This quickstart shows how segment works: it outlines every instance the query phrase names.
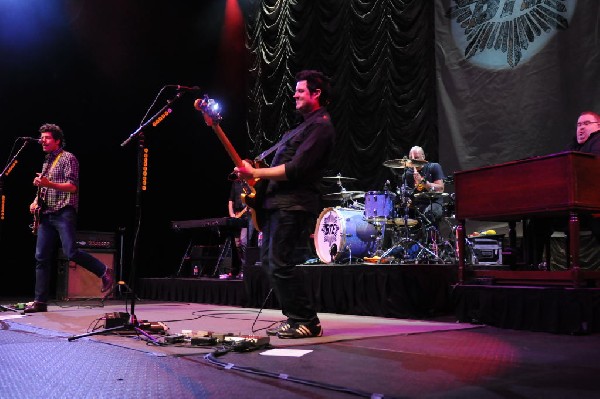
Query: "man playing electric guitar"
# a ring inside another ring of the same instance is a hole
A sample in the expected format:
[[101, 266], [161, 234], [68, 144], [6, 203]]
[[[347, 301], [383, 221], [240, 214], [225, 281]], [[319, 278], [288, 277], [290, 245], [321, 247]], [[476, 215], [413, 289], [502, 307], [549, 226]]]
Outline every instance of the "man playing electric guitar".
[[[112, 270], [90, 254], [77, 248], [76, 243], [76, 227], [77, 211], [79, 203], [79, 163], [74, 154], [64, 150], [65, 142], [64, 134], [59, 126], [52, 124], [44, 124], [39, 129], [42, 148], [46, 154], [41, 173], [37, 173], [32, 183], [38, 190], [38, 194], [29, 207], [30, 212], [39, 216], [34, 221], [34, 225], [37, 235], [35, 255], [36, 267], [35, 300], [24, 309], [24, 313], [46, 312], [49, 293], [51, 272], [54, 259], [56, 245], [60, 240], [63, 253], [69, 261], [73, 261], [98, 276], [101, 281], [101, 292], [105, 292], [111, 289], [113, 284]], [[43, 194], [43, 205], [40, 201]]]
[[299, 126], [284, 135], [275, 153], [271, 167], [257, 168], [247, 161], [233, 170], [241, 179], [252, 181], [258, 180], [267, 182], [263, 204], [264, 220], [262, 231], [261, 261], [269, 276], [273, 289], [279, 300], [283, 313], [287, 318], [280, 326], [267, 330], [267, 334], [276, 335], [280, 338], [299, 338], [321, 336], [322, 330], [319, 319], [306, 293], [299, 273], [295, 273], [295, 266], [307, 260], [305, 256], [299, 255], [297, 249], [311, 246], [310, 234], [314, 231], [317, 217], [322, 209], [319, 185], [328, 164], [329, 158], [335, 139], [335, 131], [329, 115], [324, 105], [328, 102], [330, 90], [329, 80], [321, 71], [305, 70], [296, 74], [296, 85], [294, 97], [296, 108], [304, 120]]

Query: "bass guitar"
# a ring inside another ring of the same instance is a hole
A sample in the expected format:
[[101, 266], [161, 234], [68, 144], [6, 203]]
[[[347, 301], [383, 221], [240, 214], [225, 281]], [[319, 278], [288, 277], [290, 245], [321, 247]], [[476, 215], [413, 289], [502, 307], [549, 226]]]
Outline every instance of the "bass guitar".
[[[205, 96], [204, 98], [195, 100], [194, 105], [195, 109], [202, 112], [206, 124], [211, 127], [225, 148], [236, 167], [243, 167], [242, 159], [234, 148], [219, 124], [222, 118], [219, 112], [218, 104], [212, 99]], [[260, 179], [250, 179], [245, 181], [244, 187], [244, 191], [241, 195], [243, 203], [249, 208], [253, 224], [257, 231], [262, 231], [264, 220], [264, 212], [262, 205], [268, 181]], [[265, 163], [256, 159], [255, 161], [248, 161], [256, 168], [265, 167]]]

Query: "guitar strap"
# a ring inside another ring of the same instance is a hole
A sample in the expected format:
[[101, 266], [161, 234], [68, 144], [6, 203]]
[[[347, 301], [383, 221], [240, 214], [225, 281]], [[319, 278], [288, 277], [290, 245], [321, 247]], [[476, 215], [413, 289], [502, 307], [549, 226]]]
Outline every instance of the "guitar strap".
[[[50, 175], [50, 173], [54, 168], [58, 162], [64, 151], [61, 151], [59, 154], [58, 153], [50, 166], [46, 171], [42, 171], [42, 174], [40, 174], [40, 178], [45, 176]], [[43, 201], [47, 190], [47, 187], [46, 190], [43, 190], [43, 194], [41, 190], [40, 191], [39, 199]], [[42, 204], [38, 204], [39, 207]]]
[[259, 156], [255, 158], [255, 161], [262, 161], [268, 156], [279, 148], [293, 138], [302, 131], [303, 131], [308, 123], [307, 119], [295, 128], [287, 132], [278, 143], [273, 146], [260, 154]]

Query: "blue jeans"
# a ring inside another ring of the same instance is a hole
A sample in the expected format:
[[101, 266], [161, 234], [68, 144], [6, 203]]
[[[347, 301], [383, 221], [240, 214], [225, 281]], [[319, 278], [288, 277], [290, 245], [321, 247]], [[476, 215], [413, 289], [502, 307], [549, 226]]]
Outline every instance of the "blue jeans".
[[54, 259], [54, 255], [57, 242], [60, 238], [63, 252], [69, 261], [73, 261], [101, 278], [107, 269], [107, 266], [94, 257], [87, 253], [78, 249], [76, 245], [76, 210], [72, 207], [65, 207], [57, 212], [48, 214], [41, 214], [40, 223], [37, 234], [36, 251], [35, 255], [36, 263], [36, 273], [35, 300], [39, 302], [47, 302], [50, 282], [50, 275]]
[[298, 249], [306, 246], [310, 240], [310, 235], [314, 229], [315, 219], [312, 214], [300, 211], [267, 210], [263, 230], [263, 240], [261, 250], [261, 261], [267, 272], [274, 292], [281, 305], [282, 313], [292, 322], [306, 324], [318, 322], [318, 317], [306, 293], [302, 274], [296, 270], [296, 265], [306, 260], [306, 254], [299, 253]]

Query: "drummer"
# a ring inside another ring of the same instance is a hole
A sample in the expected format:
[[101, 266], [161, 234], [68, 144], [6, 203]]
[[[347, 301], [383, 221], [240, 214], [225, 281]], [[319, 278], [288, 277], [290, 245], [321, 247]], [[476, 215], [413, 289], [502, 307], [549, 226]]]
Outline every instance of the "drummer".
[[[402, 176], [402, 180], [399, 184], [405, 184], [407, 191], [413, 193], [413, 203], [422, 213], [426, 217], [425, 224], [431, 224], [438, 226], [439, 222], [443, 216], [443, 199], [441, 194], [444, 192], [444, 176], [442, 168], [439, 163], [427, 162], [423, 148], [419, 146], [415, 146], [410, 149], [409, 154], [410, 163]], [[439, 193], [439, 196], [433, 193]]]

